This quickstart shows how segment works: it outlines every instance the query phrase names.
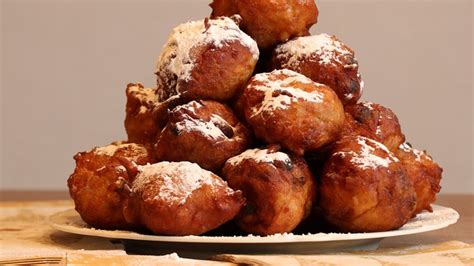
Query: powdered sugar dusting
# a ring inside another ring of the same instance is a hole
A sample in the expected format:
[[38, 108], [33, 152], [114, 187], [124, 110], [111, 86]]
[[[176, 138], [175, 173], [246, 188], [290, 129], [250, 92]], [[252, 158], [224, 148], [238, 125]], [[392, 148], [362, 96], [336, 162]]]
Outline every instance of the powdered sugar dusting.
[[[215, 114], [212, 114], [208, 122], [202, 119], [194, 118], [187, 114], [183, 114], [184, 119], [176, 123], [175, 126], [178, 133], [183, 132], [190, 132], [195, 131], [199, 132], [204, 136], [213, 139], [220, 139], [227, 137], [217, 125], [221, 125], [225, 124], [231, 127], [223, 118]], [[196, 109], [203, 108], [202, 104], [196, 101], [193, 101], [189, 103], [178, 107], [174, 111], [179, 111], [185, 109], [190, 112], [196, 114]]]
[[[378, 115], [377, 126], [375, 132], [375, 133], [377, 136], [382, 137], [382, 131], [381, 127], [382, 121], [382, 117], [380, 114]], [[359, 103], [359, 104], [371, 111], [373, 111], [375, 110], [374, 103], [366, 101], [362, 102]], [[387, 118], [392, 119], [392, 117], [391, 116], [387, 114]]]
[[291, 163], [291, 160], [288, 155], [282, 152], [271, 152], [267, 149], [249, 149], [241, 154], [232, 158], [228, 159], [226, 163], [233, 165], [238, 164], [245, 160], [252, 160], [258, 163], [265, 163], [274, 164], [275, 161], [278, 161], [287, 163]]
[[375, 134], [378, 136], [380, 136], [382, 133], [381, 126], [379, 125], [378, 124], [376, 130]]
[[374, 103], [366, 101], [362, 102], [360, 104], [365, 107], [369, 109], [370, 110], [374, 110]]
[[205, 121], [201, 119], [195, 119], [185, 114], [185, 119], [175, 124], [176, 128], [178, 132], [187, 132], [198, 131], [204, 136], [209, 138], [214, 139], [226, 138], [225, 134], [221, 130], [220, 128], [215, 125], [212, 121]]
[[[337, 152], [332, 156], [340, 156], [344, 158], [347, 156], [351, 157], [350, 161], [354, 164], [364, 169], [373, 169], [379, 167], [389, 167], [390, 163], [397, 162], [399, 161], [383, 144], [362, 136], [357, 136], [357, 142], [360, 147], [360, 152], [352, 151], [341, 151]], [[387, 154], [387, 158], [383, 158], [375, 154], [376, 149], [382, 150]]]
[[156, 193], [153, 198], [144, 200], [160, 200], [168, 202], [174, 202], [178, 204], [184, 204], [190, 195], [196, 190], [206, 185], [210, 186], [214, 188], [216, 184], [215, 178], [212, 175], [212, 173], [201, 168], [197, 164], [188, 162], [161, 162], [155, 164], [147, 165], [139, 167], [139, 173], [132, 185], [132, 191], [136, 193], [143, 191], [146, 186], [159, 186], [157, 195]]
[[449, 208], [441, 208], [437, 206], [433, 206], [434, 211], [436, 215], [432, 215], [434, 214], [427, 211], [419, 213], [416, 217], [412, 219], [399, 230], [408, 230], [422, 227], [427, 226], [439, 224], [444, 222], [450, 219], [457, 218], [458, 214], [453, 210]]
[[190, 112], [194, 114], [197, 114], [197, 109], [199, 109], [203, 107], [202, 103], [194, 100], [186, 104], [180, 105], [174, 108], [173, 111], [176, 112], [180, 112], [185, 111]]
[[[314, 54], [318, 59], [320, 64], [325, 65], [334, 64], [334, 62], [342, 65], [344, 63], [339, 59], [346, 55], [353, 56], [351, 51], [343, 47], [343, 44], [334, 37], [327, 34], [299, 37], [278, 46], [275, 50], [278, 58], [283, 58], [285, 63], [282, 67], [297, 67], [302, 58], [307, 58]], [[345, 68], [356, 68], [359, 66], [355, 63], [348, 65], [344, 65]]]
[[431, 157], [426, 154], [426, 152], [418, 150], [413, 148], [407, 143], [404, 143], [400, 145], [399, 148], [405, 152], [410, 153], [415, 155], [415, 160], [419, 162], [421, 162], [422, 158], [423, 157], [428, 160], [432, 161]]
[[127, 169], [122, 165], [118, 165], [120, 166], [115, 167], [116, 171], [124, 173], [128, 172], [127, 171]]
[[181, 259], [177, 253], [170, 253], [172, 254], [163, 255], [162, 257], [170, 260], [175, 260], [173, 261], [179, 260]]
[[[315, 91], [309, 92], [294, 87], [294, 83], [304, 83], [325, 86], [314, 82], [308, 78], [291, 70], [283, 69], [281, 70], [277, 70], [267, 73], [257, 74], [253, 79], [253, 81], [261, 82], [263, 85], [250, 85], [253, 89], [264, 92], [264, 98], [261, 104], [256, 106], [252, 109], [253, 115], [254, 117], [264, 111], [270, 111], [278, 109], [287, 109], [293, 102], [302, 101], [306, 101], [316, 103], [322, 103], [324, 98], [324, 94]], [[274, 76], [277, 75], [282, 75], [286, 76], [283, 80]]]
[[360, 73], [357, 73], [357, 78], [360, 79], [360, 93], [362, 96], [365, 87], [365, 83], [361, 78], [361, 77]]
[[[195, 63], [191, 51], [195, 46], [206, 44], [213, 44], [216, 48], [220, 48], [232, 42], [237, 41], [249, 49], [256, 60], [259, 56], [259, 51], [256, 42], [249, 36], [239, 29], [238, 26], [232, 19], [225, 17], [214, 19], [193, 21], [182, 24], [174, 28], [167, 42], [164, 46], [157, 63], [156, 72], [166, 71], [175, 75], [178, 80], [189, 81], [191, 78], [191, 72]], [[179, 81], [176, 85], [176, 93], [179, 93]]]

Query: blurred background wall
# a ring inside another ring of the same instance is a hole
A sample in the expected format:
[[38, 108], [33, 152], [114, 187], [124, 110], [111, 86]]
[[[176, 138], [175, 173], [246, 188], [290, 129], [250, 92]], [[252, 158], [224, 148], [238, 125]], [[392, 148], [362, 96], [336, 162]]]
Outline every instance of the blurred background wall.
[[[74, 168], [72, 157], [76, 152], [125, 138], [123, 126], [125, 98], [124, 92], [126, 83], [140, 81], [147, 86], [154, 86], [154, 64], [171, 29], [179, 23], [207, 16], [211, 12], [205, 0], [186, 1], [168, 0], [98, 0], [1, 0], [1, 82], [0, 189], [65, 190], [67, 178]], [[366, 86], [364, 98], [391, 107], [397, 113], [409, 141], [418, 149], [426, 149], [445, 168], [442, 193], [474, 193], [473, 172], [473, 1], [415, 1], [397, 0], [373, 1], [351, 0], [317, 0], [320, 11], [319, 22], [311, 32], [335, 34], [355, 50]]]

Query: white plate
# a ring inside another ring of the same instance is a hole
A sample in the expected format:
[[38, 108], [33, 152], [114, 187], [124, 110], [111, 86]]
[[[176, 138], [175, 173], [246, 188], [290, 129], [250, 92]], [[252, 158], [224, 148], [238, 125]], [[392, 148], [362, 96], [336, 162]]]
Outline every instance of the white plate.
[[94, 229], [83, 222], [78, 213], [72, 209], [54, 214], [50, 217], [49, 222], [52, 227], [58, 230], [76, 234], [124, 240], [126, 247], [135, 253], [148, 254], [163, 254], [169, 252], [177, 252], [179, 248], [185, 250], [189, 249], [201, 255], [197, 256], [190, 255], [190, 257], [200, 257], [204, 254], [233, 253], [251, 253], [286, 252], [306, 254], [320, 251], [354, 249], [375, 249], [382, 238], [416, 234], [441, 229], [457, 222], [459, 215], [455, 210], [451, 208], [433, 205], [433, 213], [423, 212], [412, 219], [400, 229], [391, 231], [368, 233], [324, 233], [297, 235], [293, 234], [279, 234], [263, 237], [248, 235], [250, 236], [170, 236], [150, 235], [127, 231]]

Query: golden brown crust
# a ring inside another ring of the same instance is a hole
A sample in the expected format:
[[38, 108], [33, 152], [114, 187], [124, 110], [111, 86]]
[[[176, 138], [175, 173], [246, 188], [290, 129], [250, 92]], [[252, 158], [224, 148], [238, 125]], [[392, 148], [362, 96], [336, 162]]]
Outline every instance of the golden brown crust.
[[248, 233], [263, 235], [268, 235], [278, 233], [290, 232], [294, 229], [309, 215], [316, 192], [316, 185], [307, 165], [303, 158], [295, 156], [289, 156], [283, 152], [278, 152], [278, 148], [272, 147], [268, 149], [257, 149], [249, 150], [238, 156], [229, 159], [223, 169], [223, 175], [231, 187], [242, 191], [247, 201], [246, 205], [235, 220], [241, 229]]
[[339, 40], [334, 36], [330, 36], [326, 34], [300, 37], [277, 46], [273, 52], [270, 65], [270, 69], [290, 69], [306, 76], [316, 82], [324, 84], [334, 90], [344, 105], [354, 104], [358, 101], [362, 94], [363, 86], [363, 82], [358, 70], [358, 62], [354, 54], [353, 50]]
[[405, 142], [405, 135], [402, 133], [398, 118], [392, 110], [381, 105], [369, 102], [362, 102], [360, 103], [346, 107], [346, 112], [350, 114], [353, 118], [351, 122], [345, 124], [353, 131], [359, 134], [373, 139], [384, 144], [390, 151], [395, 151], [401, 144]]
[[155, 109], [158, 104], [158, 100], [156, 92], [156, 89], [146, 88], [140, 83], [131, 83], [127, 85], [126, 92], [127, 101], [126, 106], [126, 117], [124, 122], [129, 141], [137, 143], [151, 143], [156, 136], [157, 132], [159, 132], [159, 127], [156, 121], [156, 114]]
[[409, 220], [415, 207], [415, 192], [411, 180], [407, 177], [403, 166], [399, 160], [382, 144], [361, 136], [346, 136], [336, 143], [331, 157], [326, 163], [320, 183], [320, 206], [327, 221], [338, 230], [346, 232], [368, 232], [392, 230], [400, 227]]
[[363, 126], [359, 122], [354, 119], [350, 113], [346, 112], [345, 113], [345, 122], [343, 127], [340, 133], [340, 137], [349, 136], [363, 136], [372, 139], [376, 140], [376, 138], [375, 134], [370, 131], [370, 130]]
[[186, 94], [172, 97], [162, 102], [158, 102], [158, 99], [156, 89], [150, 88], [144, 88], [142, 84], [138, 83], [132, 83], [127, 85], [126, 94], [127, 98], [126, 109], [125, 127], [128, 137], [129, 142], [145, 144], [147, 145], [154, 144], [158, 135], [167, 123], [169, 110], [179, 105], [187, 102], [189, 98]]
[[136, 225], [126, 222], [122, 214], [122, 192], [130, 182], [132, 182], [137, 172], [137, 165], [143, 165], [154, 161], [153, 154], [148, 147], [137, 144], [119, 142], [103, 147], [95, 148], [88, 152], [81, 152], [75, 155], [76, 167], [73, 174], [68, 178], [68, 185], [70, 194], [74, 201], [76, 209], [86, 223], [96, 228], [113, 230], [116, 229], [133, 229]]
[[196, 64], [196, 68], [192, 75], [192, 79], [183, 90], [187, 90], [193, 99], [213, 99], [223, 101], [232, 99], [240, 89], [249, 79], [256, 65], [256, 61], [248, 49], [237, 42], [233, 42], [228, 45], [223, 47], [216, 53], [216, 48], [211, 45], [207, 47], [200, 47], [201, 51], [197, 52]]
[[238, 121], [230, 108], [218, 102], [201, 100], [202, 101], [193, 101], [185, 105], [178, 106], [171, 111], [169, 117], [169, 121], [159, 136], [156, 146], [156, 155], [158, 160], [169, 161], [188, 161], [197, 163], [203, 168], [218, 173], [227, 159], [240, 153], [247, 149], [251, 141], [250, 134], [244, 125]]
[[239, 211], [244, 202], [241, 192], [230, 189], [222, 179], [208, 171], [201, 169], [198, 165], [187, 162], [161, 162], [156, 164], [141, 167], [138, 175], [132, 186], [130, 195], [124, 205], [124, 214], [127, 221], [145, 226], [156, 234], [165, 235], [199, 235], [214, 229], [232, 219]]
[[279, 144], [298, 155], [303, 155], [305, 151], [315, 150], [337, 139], [344, 122], [344, 112], [342, 104], [335, 93], [326, 86], [312, 82], [311, 80], [295, 72], [288, 70], [277, 70], [270, 73], [265, 73], [254, 76], [244, 90], [236, 106], [243, 109], [239, 112], [244, 114], [246, 120], [251, 126], [257, 138], [261, 139], [270, 144]]
[[163, 101], [175, 95], [186, 93], [189, 99], [210, 99], [220, 101], [227, 101], [233, 98], [250, 77], [257, 62], [259, 53], [255, 42], [238, 28], [234, 21], [228, 18], [218, 18], [214, 20], [209, 20], [190, 22], [178, 26], [171, 35], [158, 61], [156, 73], [157, 77], [159, 100]]
[[314, 1], [286, 0], [267, 1], [265, 0], [214, 0], [210, 5], [213, 10], [210, 17], [227, 16], [237, 14], [242, 17], [242, 29], [255, 39], [261, 49], [268, 49], [278, 44], [294, 37], [308, 35], [310, 27], [317, 22], [318, 10]]
[[443, 169], [424, 151], [420, 151], [412, 148], [408, 143], [403, 143], [394, 153], [400, 160], [405, 167], [408, 178], [410, 178], [414, 184], [415, 191], [417, 196], [416, 199], [416, 208], [414, 212], [414, 216], [424, 210], [432, 212], [431, 204], [436, 201], [436, 194], [440, 192], [441, 188], [440, 183], [442, 176]]

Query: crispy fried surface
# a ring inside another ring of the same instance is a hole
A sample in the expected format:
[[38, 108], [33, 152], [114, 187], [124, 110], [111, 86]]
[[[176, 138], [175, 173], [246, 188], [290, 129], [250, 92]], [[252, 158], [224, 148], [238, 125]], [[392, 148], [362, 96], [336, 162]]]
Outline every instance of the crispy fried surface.
[[207, 47], [199, 47], [200, 51], [196, 52], [196, 62], [197, 66], [191, 81], [187, 85], [192, 98], [197, 99], [212, 99], [225, 101], [233, 98], [239, 90], [249, 79], [255, 67], [257, 61], [252, 55], [248, 49], [237, 42], [233, 42], [216, 52], [216, 48], [210, 45]]
[[226, 16], [230, 16], [234, 14], [239, 14], [243, 20], [241, 25], [244, 30], [257, 41], [258, 45], [261, 49], [267, 49], [296, 36], [303, 36], [309, 34], [309, 28], [317, 22], [318, 10], [314, 1], [282, 0], [269, 1], [265, 0], [214, 0], [210, 5], [213, 10], [210, 17]]
[[407, 177], [402, 163], [380, 143], [361, 136], [346, 136], [336, 143], [331, 157], [326, 163], [320, 183], [320, 206], [327, 221], [338, 230], [346, 232], [370, 232], [392, 230], [400, 227], [409, 220], [415, 207], [415, 192], [411, 180]]
[[375, 134], [368, 128], [361, 125], [361, 123], [355, 120], [350, 113], [346, 112], [345, 113], [345, 122], [343, 127], [340, 133], [340, 137], [352, 135], [350, 136], [363, 136], [375, 140], [376, 138]]
[[330, 36], [325, 34], [300, 37], [277, 46], [273, 52], [270, 65], [270, 69], [290, 69], [306, 76], [316, 82], [324, 84], [334, 90], [344, 105], [354, 104], [358, 101], [362, 94], [363, 84], [361, 76], [358, 70], [359, 66], [353, 50], [339, 40], [334, 36]]
[[415, 215], [424, 210], [432, 211], [431, 205], [436, 199], [436, 194], [440, 192], [441, 188], [440, 183], [442, 176], [443, 169], [424, 151], [420, 151], [413, 148], [407, 143], [403, 143], [394, 153], [400, 160], [405, 167], [408, 176], [414, 184], [416, 195], [416, 208], [413, 215]]
[[179, 106], [173, 109], [169, 116], [169, 121], [158, 139], [156, 147], [156, 155], [158, 160], [175, 161], [188, 161], [197, 163], [203, 168], [215, 172], [219, 172], [226, 160], [231, 157], [237, 155], [247, 149], [251, 141], [249, 132], [237, 119], [230, 108], [218, 102], [201, 100], [202, 101], [193, 101], [187, 104]]
[[190, 99], [211, 99], [221, 101], [227, 101], [233, 98], [239, 90], [251, 76], [257, 62], [259, 53], [255, 42], [238, 28], [236, 24], [229, 18], [218, 18], [214, 20], [210, 20], [191, 22], [178, 26], [171, 35], [158, 61], [156, 71], [159, 95], [159, 100], [162, 101], [174, 95], [186, 93]]
[[241, 192], [232, 190], [222, 179], [210, 172], [202, 169], [196, 164], [185, 162], [161, 162], [156, 164], [141, 167], [138, 175], [131, 188], [132, 193], [124, 205], [124, 214], [128, 222], [142, 225], [157, 234], [166, 235], [198, 235], [209, 231], [232, 219], [239, 211], [244, 202]]
[[336, 140], [344, 123], [344, 113], [343, 106], [336, 94], [326, 86], [312, 82], [311, 80], [295, 72], [288, 70], [278, 70], [254, 76], [244, 90], [236, 106], [243, 109], [239, 112], [244, 114], [246, 120], [251, 126], [257, 138], [261, 139], [270, 144], [277, 143], [298, 155], [303, 155], [305, 151], [312, 151]]
[[146, 146], [135, 144], [127, 144], [115, 143], [108, 146], [95, 148], [87, 152], [81, 152], [75, 155], [76, 167], [73, 174], [68, 178], [68, 185], [70, 194], [74, 201], [76, 209], [85, 222], [94, 227], [102, 229], [131, 229], [135, 227], [134, 225], [126, 222], [122, 214], [122, 192], [125, 186], [132, 182], [137, 171], [136, 166], [154, 162], [153, 155]]
[[303, 158], [288, 155], [273, 148], [248, 150], [241, 155], [229, 159], [223, 169], [223, 175], [231, 187], [242, 191], [247, 201], [245, 206], [236, 219], [237, 223], [241, 229], [248, 233], [263, 235], [268, 235], [278, 233], [290, 232], [299, 225], [301, 221], [309, 215], [315, 195], [315, 182]]
[[156, 108], [158, 104], [158, 98], [156, 93], [156, 89], [148, 88], [144, 88], [142, 84], [138, 83], [132, 83], [127, 85], [126, 94], [127, 99], [126, 108], [126, 117], [124, 122], [129, 141], [137, 143], [152, 143], [160, 129], [160, 128], [156, 121], [157, 117]]
[[189, 97], [185, 94], [175, 96], [161, 102], [158, 102], [157, 90], [152, 88], [144, 88], [142, 84], [138, 83], [132, 83], [127, 85], [126, 94], [127, 98], [126, 109], [126, 116], [124, 124], [128, 137], [128, 142], [147, 144], [147, 145], [152, 144], [155, 142], [158, 135], [167, 123], [169, 110], [181, 104], [188, 102]]
[[351, 130], [362, 135], [376, 140], [382, 143], [391, 151], [395, 151], [405, 140], [405, 135], [402, 133], [398, 118], [392, 110], [381, 105], [368, 102], [363, 102], [346, 107], [346, 111], [354, 118], [350, 122], [345, 125], [351, 128], [348, 130]]

